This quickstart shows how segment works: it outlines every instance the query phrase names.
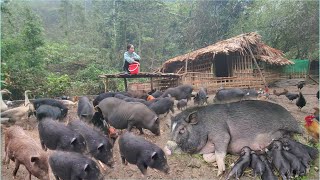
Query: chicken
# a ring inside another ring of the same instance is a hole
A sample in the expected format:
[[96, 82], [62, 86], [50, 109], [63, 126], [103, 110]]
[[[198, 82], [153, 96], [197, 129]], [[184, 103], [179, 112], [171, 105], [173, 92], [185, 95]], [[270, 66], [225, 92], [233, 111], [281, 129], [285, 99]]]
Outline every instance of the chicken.
[[304, 97], [300, 91], [299, 93], [299, 98], [297, 99], [296, 104], [299, 108], [300, 110], [306, 105], [306, 101]]
[[305, 123], [304, 127], [305, 127], [309, 135], [312, 136], [317, 142], [319, 139], [319, 124], [315, 119], [314, 121], [315, 117], [314, 115], [310, 115], [306, 117], [305, 118]]
[[285, 95], [291, 102], [295, 99], [297, 99], [299, 96], [299, 94], [291, 93], [287, 91]]
[[304, 86], [305, 82], [302, 81], [298, 83], [297, 86], [300, 91]]
[[284, 91], [279, 93], [277, 92], [275, 91], [277, 90], [273, 90], [273, 94], [277, 96], [285, 95], [288, 91]]

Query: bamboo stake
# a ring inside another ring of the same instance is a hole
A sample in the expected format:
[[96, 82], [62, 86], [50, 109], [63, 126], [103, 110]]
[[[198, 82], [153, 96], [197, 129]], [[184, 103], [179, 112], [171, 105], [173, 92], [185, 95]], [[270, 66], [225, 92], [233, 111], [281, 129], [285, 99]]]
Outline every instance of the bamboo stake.
[[265, 88], [267, 88], [267, 84], [265, 80], [264, 76], [263, 76], [259, 66], [253, 54], [251, 49], [250, 44], [249, 44], [248, 48], [251, 55], [257, 68], [262, 79], [264, 84]]

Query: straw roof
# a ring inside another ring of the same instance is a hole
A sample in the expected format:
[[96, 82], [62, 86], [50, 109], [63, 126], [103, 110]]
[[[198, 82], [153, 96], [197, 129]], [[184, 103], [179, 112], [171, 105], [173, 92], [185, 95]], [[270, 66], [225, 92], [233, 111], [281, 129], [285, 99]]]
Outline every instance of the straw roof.
[[284, 54], [280, 51], [265, 44], [261, 41], [261, 36], [255, 32], [248, 33], [242, 34], [226, 40], [220, 41], [214, 44], [208, 46], [183, 55], [178, 56], [168, 60], [163, 64], [161, 69], [163, 72], [169, 69], [176, 69], [170, 66], [174, 66], [179, 64], [181, 68], [181, 66], [185, 60], [192, 61], [196, 61], [201, 57], [210, 54], [221, 54], [219, 53], [228, 54], [231, 52], [238, 52], [243, 55], [250, 54], [248, 49], [250, 47], [257, 60], [265, 61], [267, 63], [274, 65], [285, 65], [294, 64], [293, 62], [283, 57]]

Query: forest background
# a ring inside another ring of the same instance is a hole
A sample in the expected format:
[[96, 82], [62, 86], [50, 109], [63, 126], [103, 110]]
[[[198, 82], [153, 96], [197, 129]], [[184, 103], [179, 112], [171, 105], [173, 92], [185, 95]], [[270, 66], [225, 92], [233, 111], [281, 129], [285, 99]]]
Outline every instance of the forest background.
[[[142, 57], [142, 71], [151, 72], [158, 68], [165, 60], [240, 34], [250, 32], [258, 32], [269, 46], [282, 50], [288, 59], [308, 59], [312, 61], [319, 59], [319, 1], [313, 0], [282, 0], [278, 1], [268, 0], [233, 0], [229, 1], [203, 0], [46, 0], [1, 0], [1, 89], [6, 88], [12, 92], [12, 99], [21, 99], [25, 90], [31, 90], [34, 97], [51, 97], [65, 95], [97, 94], [103, 90], [102, 82], [97, 76], [101, 74], [122, 72], [123, 56], [128, 43], [134, 44], [136, 52]], [[118, 80], [112, 80], [110, 89], [115, 90], [124, 90], [123, 84]]]

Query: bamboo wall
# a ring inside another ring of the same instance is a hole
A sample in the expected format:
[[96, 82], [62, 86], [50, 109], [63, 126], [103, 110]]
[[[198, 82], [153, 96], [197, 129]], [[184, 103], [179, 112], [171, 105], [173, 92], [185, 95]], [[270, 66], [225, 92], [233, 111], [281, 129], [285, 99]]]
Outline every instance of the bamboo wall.
[[[227, 62], [229, 77], [215, 77], [215, 64], [212, 60], [213, 56], [205, 56], [198, 60], [194, 63], [193, 61], [188, 62], [187, 71], [185, 74], [185, 67], [178, 69], [176, 73], [182, 74], [181, 79], [177, 79], [173, 80], [160, 78], [154, 80], [154, 88], [160, 90], [164, 90], [170, 87], [175, 87], [181, 84], [188, 84], [193, 85], [195, 92], [201, 87], [207, 88], [209, 92], [213, 92], [217, 89], [221, 87], [228, 88], [248, 88], [246, 87], [255, 88], [260, 88], [264, 87], [263, 81], [260, 75], [258, 70], [255, 65], [251, 56], [247, 55], [240, 55], [237, 53], [232, 53], [227, 55], [225, 59]], [[274, 82], [274, 81], [287, 78], [281, 71], [281, 67], [277, 66], [268, 66], [263, 62], [258, 62], [261, 71], [267, 82], [268, 83]], [[291, 77], [301, 77], [305, 78], [306, 74], [301, 74]], [[146, 83], [145, 88], [150, 89], [150, 83]], [[143, 87], [141, 84], [140, 86], [142, 89]]]
[[234, 76], [232, 77], [214, 77], [209, 73], [189, 72], [182, 77], [182, 83], [185, 84], [189, 84], [193, 86], [195, 91], [196, 91], [201, 87], [206, 87], [209, 92], [213, 92], [222, 86], [222, 87], [227, 88], [237, 88], [235, 87], [244, 88], [248, 88], [246, 87], [255, 88], [259, 88], [263, 87], [263, 82], [261, 78], [259, 77], [245, 77], [247, 78]]

